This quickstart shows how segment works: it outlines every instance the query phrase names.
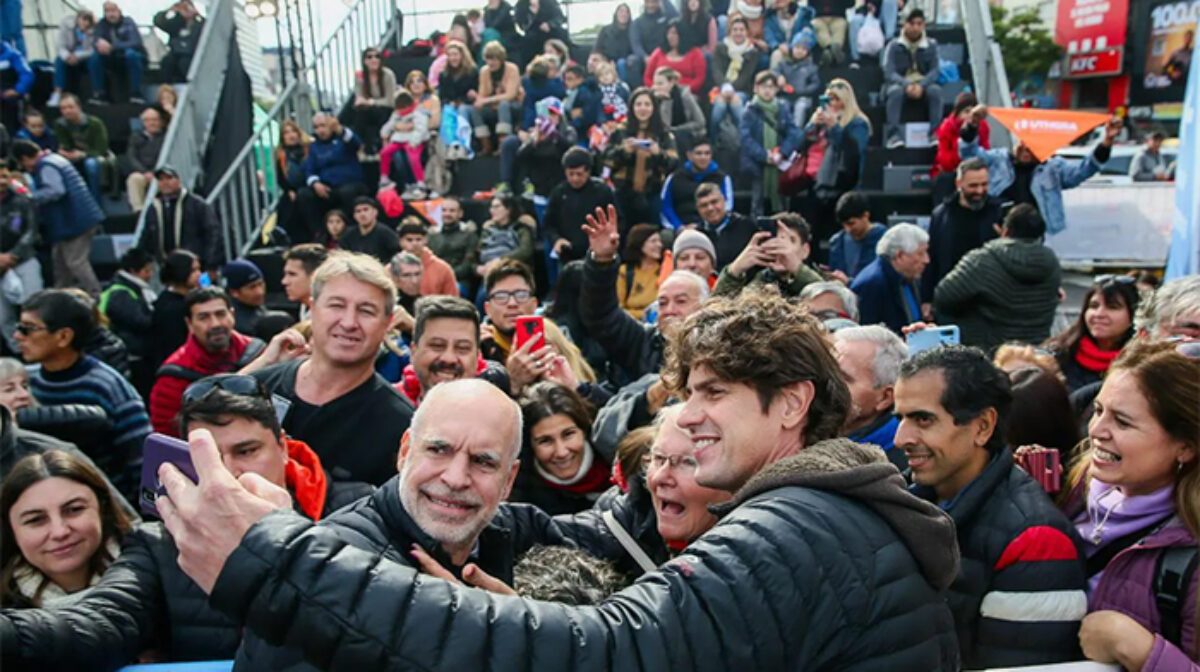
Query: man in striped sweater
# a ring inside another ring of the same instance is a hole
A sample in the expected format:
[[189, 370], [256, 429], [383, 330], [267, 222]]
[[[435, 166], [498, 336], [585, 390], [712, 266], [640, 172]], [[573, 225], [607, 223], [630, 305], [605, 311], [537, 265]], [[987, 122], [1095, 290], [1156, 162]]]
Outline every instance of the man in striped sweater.
[[110, 477], [119, 490], [128, 497], [134, 496], [140, 474], [142, 445], [151, 428], [146, 408], [132, 385], [111, 367], [82, 352], [82, 347], [95, 328], [91, 309], [65, 290], [45, 290], [35, 294], [23, 305], [15, 337], [26, 362], [37, 364], [30, 372], [30, 386], [35, 397], [44, 405], [84, 404], [102, 407], [111, 422], [110, 438], [106, 453], [90, 456]]

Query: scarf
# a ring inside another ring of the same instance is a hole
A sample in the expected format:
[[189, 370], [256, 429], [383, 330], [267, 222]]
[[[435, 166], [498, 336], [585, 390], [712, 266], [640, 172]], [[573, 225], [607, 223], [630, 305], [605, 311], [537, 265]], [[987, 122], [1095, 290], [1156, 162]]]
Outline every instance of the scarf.
[[[1167, 485], [1147, 495], [1127, 496], [1114, 486], [1093, 479], [1089, 482], [1085, 509], [1072, 521], [1081, 538], [1086, 557], [1091, 558], [1109, 543], [1171, 518], [1175, 511], [1174, 484]], [[1104, 573], [1099, 571], [1088, 579], [1088, 594], [1094, 593]], [[1093, 543], [1093, 537], [1099, 531], [1100, 543]]]
[[750, 5], [744, 0], [737, 0], [736, 5], [737, 13], [738, 13], [748, 20], [757, 20], [763, 17], [764, 6], [757, 6], [757, 7]]
[[608, 85], [598, 84], [601, 95], [601, 107], [611, 107], [613, 111], [613, 117], [623, 116], [627, 116], [628, 112], [627, 104], [620, 94], [620, 82], [614, 82]]
[[320, 521], [327, 496], [328, 484], [326, 474], [316, 453], [304, 442], [285, 438], [285, 447], [289, 458], [285, 466], [285, 482], [296, 503], [296, 507], [307, 517], [314, 521]]
[[1114, 360], [1122, 352], [1120, 348], [1110, 351], [1102, 350], [1090, 336], [1083, 335], [1080, 340], [1075, 355], [1075, 362], [1086, 370], [1095, 373], [1101, 373], [1106, 372]]
[[683, 101], [682, 86], [677, 85], [672, 88], [670, 95], [671, 105], [671, 115], [670, 124], [671, 128], [676, 128], [683, 125], [688, 121]]
[[[761, 145], [766, 151], [779, 146], [779, 130], [776, 126], [778, 122], [779, 104], [778, 98], [768, 103], [756, 95], [752, 103], [761, 111], [763, 119]], [[763, 192], [764, 202], [777, 210], [781, 208], [777, 205], [780, 198], [778, 189], [779, 175], [778, 167], [766, 162], [763, 169]]]
[[[13, 576], [18, 592], [32, 604], [39, 608], [48, 609], [57, 609], [69, 606], [85, 596], [100, 580], [102, 571], [91, 576], [87, 587], [69, 594], [41, 572], [27, 563], [23, 562], [15, 570]], [[102, 551], [108, 555], [109, 564], [120, 555], [120, 543], [115, 537], [109, 539]]]
[[737, 44], [728, 35], [723, 41], [727, 51], [730, 61], [725, 74], [726, 81], [731, 82], [737, 79], [745, 61], [744, 56], [754, 48], [754, 44], [750, 39], [746, 39], [741, 46]]

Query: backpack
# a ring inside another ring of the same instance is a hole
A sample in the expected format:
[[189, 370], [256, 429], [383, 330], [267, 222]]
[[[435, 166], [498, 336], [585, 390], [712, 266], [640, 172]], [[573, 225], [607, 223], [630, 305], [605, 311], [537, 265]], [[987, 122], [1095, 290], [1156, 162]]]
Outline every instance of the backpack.
[[1196, 546], [1170, 547], [1158, 558], [1153, 586], [1156, 604], [1160, 619], [1160, 633], [1166, 640], [1185, 651], [1189, 649], [1181, 643], [1182, 633], [1182, 613], [1185, 603], [1188, 589], [1191, 584], [1197, 566], [1198, 550]]
[[855, 39], [858, 52], [863, 55], [874, 56], [883, 50], [885, 43], [885, 39], [880, 21], [876, 16], [868, 14], [864, 19], [860, 29]]

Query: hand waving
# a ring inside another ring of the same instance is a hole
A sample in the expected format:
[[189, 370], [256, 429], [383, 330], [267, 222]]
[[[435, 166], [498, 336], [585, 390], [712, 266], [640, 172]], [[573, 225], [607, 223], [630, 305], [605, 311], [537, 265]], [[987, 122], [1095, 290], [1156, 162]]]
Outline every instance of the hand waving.
[[618, 229], [618, 218], [615, 206], [609, 205], [606, 213], [602, 208], [597, 208], [594, 214], [586, 216], [586, 223], [582, 227], [583, 231], [588, 235], [590, 248], [596, 261], [604, 263], [610, 262], [615, 259], [619, 245], [620, 237]]

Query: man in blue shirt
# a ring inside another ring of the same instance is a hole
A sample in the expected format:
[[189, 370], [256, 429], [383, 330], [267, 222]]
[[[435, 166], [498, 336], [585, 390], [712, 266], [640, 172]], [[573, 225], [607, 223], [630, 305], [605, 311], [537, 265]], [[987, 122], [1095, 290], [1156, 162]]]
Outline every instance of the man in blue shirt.
[[900, 421], [893, 413], [894, 389], [901, 365], [908, 355], [908, 348], [900, 337], [880, 325], [843, 328], [834, 333], [836, 358], [851, 396], [851, 408], [844, 427], [845, 435], [856, 442], [878, 446], [898, 469], [905, 470], [908, 465], [904, 451], [895, 447], [895, 434]]
[[887, 231], [876, 246], [876, 259], [866, 266], [849, 286], [860, 298], [861, 324], [882, 323], [898, 334], [903, 327], [922, 319], [919, 283], [923, 272], [929, 261], [929, 236], [925, 231], [912, 224], [898, 224]]
[[835, 277], [844, 282], [849, 283], [868, 265], [875, 259], [875, 247], [886, 230], [885, 226], [871, 221], [870, 205], [867, 196], [859, 192], [852, 191], [844, 194], [837, 201], [835, 212], [836, 218], [842, 229], [830, 238], [829, 266]]

